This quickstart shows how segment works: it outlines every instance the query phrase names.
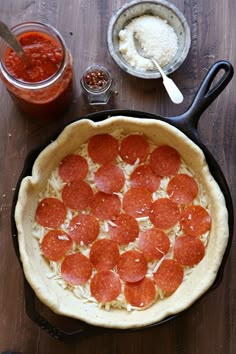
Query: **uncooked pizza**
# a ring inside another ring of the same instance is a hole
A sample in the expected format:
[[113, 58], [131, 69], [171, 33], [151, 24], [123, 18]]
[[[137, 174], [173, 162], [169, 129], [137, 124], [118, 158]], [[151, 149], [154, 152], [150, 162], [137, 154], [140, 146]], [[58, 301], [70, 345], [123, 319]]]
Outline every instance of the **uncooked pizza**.
[[[39, 263], [43, 270], [40, 275], [49, 284], [60, 289], [60, 295], [64, 292], [69, 302], [73, 297], [73, 304], [83, 305], [108, 313], [120, 311], [128, 314], [146, 311], [156, 308], [162, 311], [162, 304], [172, 298], [176, 301], [175, 295], [183, 288], [195, 291], [191, 286], [202, 287], [197, 268], [205, 262], [205, 272], [211, 272], [208, 253], [212, 251], [209, 243], [214, 243], [214, 234], [217, 222], [216, 214], [208, 186], [201, 174], [206, 168], [206, 164], [195, 168], [195, 162], [191, 163], [191, 151], [184, 156], [185, 147], [179, 147], [179, 136], [174, 144], [173, 140], [157, 139], [149, 134], [147, 130], [138, 128], [130, 123], [133, 129], [126, 129], [120, 125], [99, 131], [95, 130], [80, 143], [60, 152], [53, 169], [47, 171], [48, 175], [34, 197], [34, 210], [31, 225], [31, 238], [35, 240], [40, 259]], [[216, 274], [216, 266], [214, 270], [209, 283], [213, 281]], [[225, 240], [219, 255], [221, 260], [225, 245]], [[33, 174], [37, 175], [41, 167], [37, 167]], [[65, 313], [58, 308], [54, 311]], [[165, 316], [171, 313], [166, 309]], [[82, 318], [75, 313], [74, 317]], [[211, 182], [212, 176], [207, 176]], [[180, 302], [186, 299], [179, 298]]]
[[184, 279], [204, 257], [211, 223], [211, 216], [208, 210], [208, 202], [205, 192], [194, 174], [187, 166], [176, 149], [168, 145], [157, 146], [144, 135], [136, 132], [126, 135], [121, 131], [110, 134], [98, 134], [93, 136], [73, 154], [65, 156], [50, 176], [45, 192], [41, 193], [35, 216], [35, 222], [32, 235], [39, 239], [40, 249], [52, 270], [48, 276], [73, 292], [79, 298], [96, 303], [107, 308], [111, 306], [129, 309], [136, 308], [145, 308], [154, 302], [172, 294], [180, 286]]

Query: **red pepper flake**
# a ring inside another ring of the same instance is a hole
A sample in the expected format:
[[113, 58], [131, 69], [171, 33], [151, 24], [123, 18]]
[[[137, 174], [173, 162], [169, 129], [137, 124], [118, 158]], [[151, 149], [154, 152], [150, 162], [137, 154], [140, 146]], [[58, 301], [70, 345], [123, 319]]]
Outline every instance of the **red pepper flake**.
[[104, 88], [107, 84], [109, 79], [107, 74], [104, 71], [96, 69], [94, 70], [89, 72], [85, 74], [83, 78], [86, 85], [90, 88], [95, 90], [99, 90]]

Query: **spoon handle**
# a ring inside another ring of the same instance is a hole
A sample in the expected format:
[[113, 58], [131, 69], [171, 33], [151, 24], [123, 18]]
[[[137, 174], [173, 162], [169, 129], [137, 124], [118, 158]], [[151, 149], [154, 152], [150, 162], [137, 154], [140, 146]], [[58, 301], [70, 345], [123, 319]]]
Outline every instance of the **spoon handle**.
[[175, 104], [181, 104], [179, 103], [183, 102], [183, 96], [181, 92], [172, 79], [171, 79], [166, 76], [164, 77], [163, 78], [163, 83], [165, 87], [167, 92], [169, 95], [171, 99]]
[[13, 34], [6, 24], [1, 21], [0, 22], [0, 35], [8, 44], [24, 61], [28, 66], [30, 63], [29, 59], [20, 43], [19, 42]]
[[174, 103], [176, 104], [180, 104], [183, 100], [183, 96], [181, 92], [172, 79], [169, 78], [164, 72], [156, 60], [153, 60], [154, 63], [157, 67], [161, 74], [163, 79], [163, 83], [169, 96]]

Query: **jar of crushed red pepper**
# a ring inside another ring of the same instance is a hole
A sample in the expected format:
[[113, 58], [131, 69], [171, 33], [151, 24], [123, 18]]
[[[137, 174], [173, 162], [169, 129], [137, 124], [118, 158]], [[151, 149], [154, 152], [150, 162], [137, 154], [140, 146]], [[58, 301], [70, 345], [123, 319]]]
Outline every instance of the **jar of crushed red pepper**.
[[89, 104], [93, 105], [100, 104], [107, 104], [111, 95], [112, 91], [111, 92], [112, 79], [109, 72], [104, 66], [100, 65], [91, 65], [84, 71], [81, 80], [81, 85], [88, 99]]
[[27, 55], [29, 59], [29, 65], [26, 64], [12, 49], [8, 47], [6, 43], [1, 42], [0, 49], [0, 75], [8, 91], [11, 95], [14, 101], [24, 113], [33, 117], [42, 118], [53, 118], [62, 115], [66, 110], [73, 99], [73, 86], [72, 79], [73, 75], [72, 70], [73, 62], [72, 57], [61, 35], [56, 29], [49, 25], [37, 22], [26, 22], [15, 26], [11, 29], [18, 39]]

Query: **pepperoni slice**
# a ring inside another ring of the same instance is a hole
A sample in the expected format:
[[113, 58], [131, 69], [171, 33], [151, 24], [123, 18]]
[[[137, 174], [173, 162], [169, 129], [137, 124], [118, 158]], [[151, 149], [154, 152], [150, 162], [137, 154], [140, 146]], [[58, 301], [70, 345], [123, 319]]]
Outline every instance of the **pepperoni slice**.
[[66, 206], [74, 210], [81, 211], [85, 209], [90, 206], [90, 204], [93, 198], [93, 193], [92, 189], [89, 185], [89, 184], [83, 181], [79, 181], [77, 182], [71, 182], [65, 185], [62, 191], [62, 198]]
[[156, 175], [161, 176], [170, 176], [175, 174], [179, 171], [181, 161], [179, 153], [173, 148], [167, 145], [162, 145], [153, 150], [150, 156], [150, 166], [152, 170]]
[[94, 266], [98, 271], [105, 270], [112, 270], [116, 265], [120, 257], [118, 245], [113, 241], [108, 239], [102, 239], [98, 240], [93, 244], [91, 248], [89, 257]]
[[135, 240], [139, 233], [139, 228], [138, 223], [135, 218], [127, 214], [120, 214], [116, 219], [114, 222], [115, 225], [110, 225], [109, 223], [109, 236], [110, 236], [112, 240], [121, 245], [126, 245]]
[[191, 205], [184, 209], [182, 213], [181, 214], [180, 221], [180, 225], [183, 231], [187, 234], [191, 236], [195, 236], [195, 237], [203, 234], [209, 230], [210, 230], [211, 224], [211, 217], [207, 211], [202, 207], [199, 205]]
[[58, 170], [59, 175], [64, 182], [69, 182], [83, 180], [86, 176], [88, 172], [88, 165], [87, 160], [83, 157], [79, 155], [68, 155], [61, 161], [59, 167], [59, 172]]
[[36, 221], [41, 225], [48, 228], [56, 228], [60, 226], [64, 221], [66, 217], [66, 213], [67, 213], [65, 205], [59, 200], [56, 198], [46, 198], [42, 200], [41, 200], [38, 205], [35, 216]]
[[147, 261], [159, 260], [160, 259], [169, 251], [170, 246], [170, 242], [168, 237], [165, 232], [156, 228], [152, 228], [145, 231], [140, 235], [138, 245], [139, 248], [143, 253]]
[[86, 245], [88, 245], [94, 241], [98, 236], [100, 227], [98, 219], [93, 215], [91, 214], [80, 214], [76, 216], [71, 220], [68, 230], [68, 232], [72, 239], [78, 244], [82, 243]]
[[96, 171], [95, 176], [95, 183], [98, 189], [102, 192], [110, 194], [117, 192], [119, 192], [122, 188], [124, 186], [125, 178], [124, 174], [120, 167], [116, 166], [112, 164], [106, 164], [108, 165], [103, 165]]
[[150, 147], [144, 136], [137, 134], [132, 134], [127, 136], [122, 140], [119, 153], [122, 159], [127, 163], [133, 165], [139, 158], [139, 162], [144, 162], [147, 158], [148, 155], [150, 151]]
[[140, 187], [135, 187], [130, 189], [124, 194], [123, 201], [123, 208], [126, 213], [136, 218], [144, 217], [149, 215], [149, 213], [152, 203], [152, 193], [148, 190], [144, 188]]
[[150, 211], [149, 217], [152, 223], [158, 228], [166, 230], [174, 226], [178, 221], [180, 217], [180, 211], [178, 205], [167, 198], [160, 198], [155, 201], [152, 205]]
[[64, 280], [70, 284], [75, 285], [82, 285], [86, 283], [89, 279], [92, 273], [93, 268], [92, 264], [88, 258], [82, 254], [78, 253], [68, 255], [63, 261], [61, 265], [61, 275]]
[[137, 282], [133, 283], [125, 283], [124, 294], [127, 301], [127, 302], [133, 306], [141, 308], [145, 308], [152, 304], [154, 302], [156, 293], [155, 286], [152, 280], [146, 277], [141, 280]]
[[205, 248], [203, 243], [200, 239], [192, 237], [193, 236], [181, 236], [176, 239], [174, 247], [174, 258], [181, 264], [185, 266], [193, 266], [199, 263], [203, 258], [205, 254]]
[[156, 285], [161, 289], [169, 293], [173, 293], [179, 287], [182, 282], [184, 274], [183, 268], [181, 266], [176, 260], [170, 259], [166, 259], [162, 261], [162, 262], [156, 273], [153, 274]]
[[160, 180], [161, 180], [159, 176], [155, 175], [149, 165], [147, 165], [143, 164], [143, 165], [138, 166], [132, 173], [130, 177], [130, 182], [132, 187], [136, 187], [140, 186], [145, 188], [152, 192], [152, 193], [156, 191], [159, 188], [160, 184]]
[[114, 161], [118, 155], [119, 145], [118, 140], [112, 136], [108, 134], [99, 134], [90, 138], [88, 142], [88, 151], [89, 155], [93, 161], [99, 164], [105, 164], [110, 163]]
[[124, 252], [120, 257], [119, 261], [117, 265], [117, 271], [120, 277], [123, 281], [130, 282], [136, 282], [144, 278], [147, 272], [147, 262], [144, 256], [141, 252], [134, 250], [131, 250]]
[[120, 293], [121, 291], [121, 283], [119, 277], [115, 272], [111, 271], [107, 270], [109, 271], [100, 271], [95, 274], [91, 280], [90, 287], [91, 293], [94, 298], [100, 303], [105, 303], [110, 302], [116, 299]]
[[101, 192], [97, 192], [94, 197], [91, 206], [92, 213], [101, 220], [111, 220], [115, 218], [115, 217], [119, 215], [121, 207], [121, 202], [118, 196], [114, 194], [108, 194]]
[[70, 250], [72, 246], [72, 240], [70, 236], [65, 232], [61, 230], [52, 230], [45, 234], [45, 235], [42, 241], [41, 248], [42, 252], [46, 258], [47, 258], [52, 261], [59, 261], [66, 253], [66, 252]]
[[175, 176], [169, 181], [167, 188], [167, 192], [171, 200], [179, 204], [187, 204], [192, 202], [196, 197], [198, 193], [198, 185], [197, 183], [192, 177], [185, 174], [179, 174]]

